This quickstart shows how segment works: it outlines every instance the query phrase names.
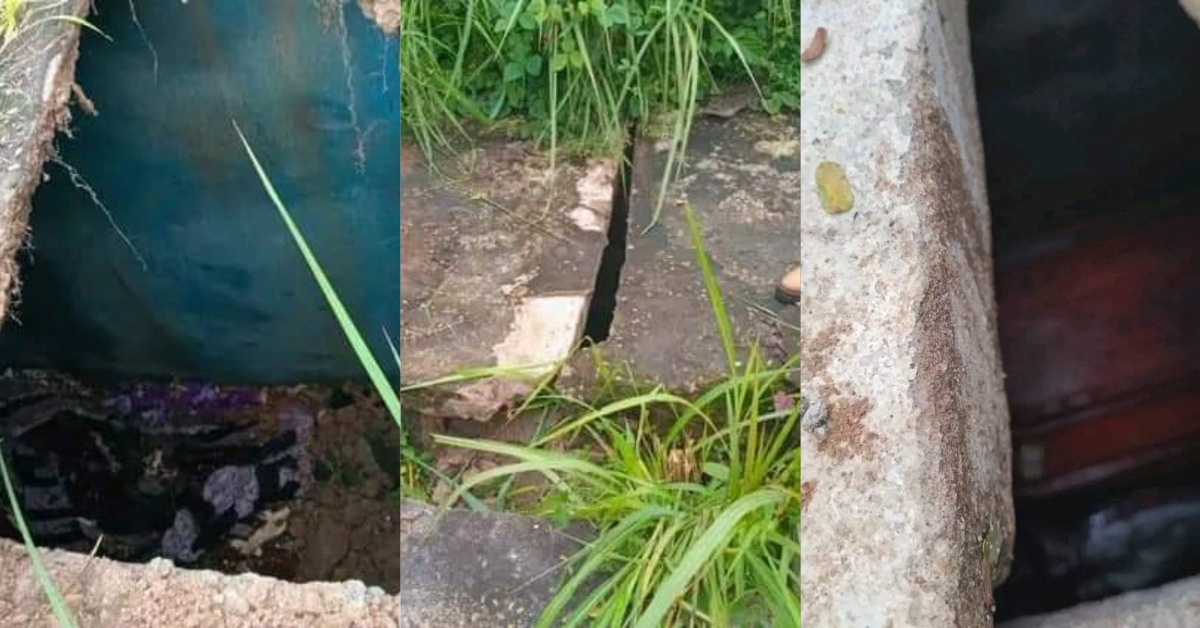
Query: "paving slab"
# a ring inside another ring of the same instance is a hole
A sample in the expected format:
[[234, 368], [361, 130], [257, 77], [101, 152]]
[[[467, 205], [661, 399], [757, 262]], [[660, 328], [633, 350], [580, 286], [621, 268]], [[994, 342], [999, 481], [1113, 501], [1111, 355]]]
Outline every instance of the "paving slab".
[[[743, 351], [756, 342], [763, 355], [780, 363], [799, 350], [800, 308], [777, 302], [773, 297], [778, 280], [800, 260], [800, 212], [798, 190], [800, 173], [799, 117], [745, 113], [730, 118], [702, 117], [694, 125], [681, 178], [668, 195], [655, 224], [656, 201], [669, 154], [667, 142], [654, 137], [642, 137], [635, 147], [631, 180], [627, 241], [610, 336], [601, 348], [606, 359], [628, 366], [635, 379], [658, 383], [678, 391], [696, 391], [720, 379], [727, 371], [727, 363], [688, 229], [683, 203], [690, 204], [703, 230], [706, 249], [724, 297], [736, 339]], [[581, 356], [578, 369], [587, 378], [586, 356]]]
[[[614, 160], [558, 163], [552, 173], [547, 155], [524, 143], [484, 140], [456, 157], [436, 160], [436, 173], [415, 146], [402, 147], [401, 249], [402, 383], [413, 384], [448, 376], [460, 369], [478, 367], [527, 368], [529, 377], [545, 374], [580, 342], [607, 235], [617, 168]], [[460, 395], [452, 413], [487, 420], [496, 400], [506, 397], [506, 388], [485, 381]]]
[[[965, 0], [834, 0], [800, 5], [802, 40], [808, 42], [820, 26], [828, 31], [827, 49], [801, 75], [802, 98], [800, 203], [802, 216], [801, 379], [829, 411], [822, 428], [802, 432], [803, 502], [801, 587], [805, 627], [880, 626], [923, 628], [971, 628], [991, 626], [992, 588], [1006, 577], [1012, 549], [1011, 445], [996, 328], [989, 214], [971, 65]], [[853, 208], [833, 214], [823, 207], [818, 178], [839, 170], [824, 163], [839, 165], [854, 195]]]
[[532, 626], [564, 575], [561, 566], [564, 559], [579, 549], [587, 533], [586, 527], [575, 526], [559, 529], [540, 519], [505, 513], [476, 513], [464, 510], [441, 511], [416, 502], [404, 502], [401, 514], [402, 579], [400, 595], [404, 628], [449, 628], [477, 626]]
[[1193, 577], [1153, 589], [1129, 593], [1053, 613], [1014, 620], [1001, 624], [1000, 628], [1189, 628], [1200, 625], [1200, 577]]

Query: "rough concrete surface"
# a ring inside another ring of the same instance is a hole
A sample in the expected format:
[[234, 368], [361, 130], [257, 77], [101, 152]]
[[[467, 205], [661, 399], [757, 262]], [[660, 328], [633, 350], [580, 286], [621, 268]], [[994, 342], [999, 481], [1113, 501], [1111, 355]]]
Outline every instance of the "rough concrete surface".
[[404, 609], [402, 620], [404, 628], [451, 628], [481, 626], [530, 627], [554, 592], [563, 574], [560, 568], [564, 559], [579, 549], [585, 529], [575, 527], [561, 531], [538, 519], [510, 514], [479, 514], [461, 510], [439, 511], [417, 503], [404, 502], [401, 516], [408, 528], [402, 527], [402, 584], [400, 599]]
[[682, 201], [690, 203], [703, 230], [705, 244], [739, 343], [758, 343], [761, 354], [778, 363], [795, 354], [799, 346], [800, 308], [781, 304], [773, 298], [777, 283], [800, 259], [800, 212], [795, 191], [799, 185], [800, 149], [798, 116], [771, 117], [750, 112], [730, 118], [704, 117], [697, 120], [689, 140], [687, 164], [678, 186], [663, 205], [659, 221], [651, 229], [662, 175], [668, 158], [667, 143], [648, 136], [640, 139], [635, 150], [630, 194], [628, 238], [610, 337], [602, 347], [607, 357], [629, 367], [635, 379], [656, 382], [678, 391], [694, 391], [718, 381], [728, 370], [718, 330], [689, 234]]
[[[801, 380], [829, 406], [825, 434], [802, 434], [806, 502], [802, 530], [802, 596], [806, 627], [840, 626], [962, 628], [991, 625], [991, 590], [1006, 574], [1013, 540], [1009, 431], [995, 327], [989, 225], [980, 137], [975, 110], [965, 0], [833, 0], [801, 4], [802, 39], [808, 41], [819, 26], [828, 29], [828, 49], [802, 73], [801, 166], [802, 231]], [[815, 177], [818, 164], [828, 161], [842, 165], [856, 197], [853, 210], [832, 216], [821, 208]]]
[[[192, 571], [173, 568], [168, 560], [157, 559], [148, 564], [128, 564], [66, 552], [45, 550], [42, 555], [79, 625], [86, 628], [288, 628], [303, 626], [330, 628], [398, 628], [401, 600], [360, 582], [293, 584], [255, 575], [228, 576], [209, 571]], [[6, 540], [0, 543], [0, 627], [55, 626], [47, 601], [32, 572], [27, 554], [22, 547]]]
[[[401, 243], [402, 381], [407, 384], [429, 381], [468, 367], [534, 367], [527, 374], [536, 377], [567, 356], [580, 340], [607, 235], [617, 165], [609, 159], [583, 164], [559, 162], [552, 177], [546, 155], [527, 144], [482, 140], [476, 148], [437, 164], [440, 174], [433, 173], [414, 146], [402, 147], [402, 187]], [[459, 395], [453, 413], [486, 420], [507, 393], [490, 389], [497, 384], [485, 381]]]
[[1200, 625], [1200, 577], [1194, 577], [1153, 589], [1129, 593], [1054, 613], [1011, 621], [1001, 624], [1001, 628], [1191, 628]]
[[1181, 5], [1192, 19], [1200, 23], [1200, 0], [1180, 0]]
[[51, 156], [55, 134], [69, 122], [70, 114], [67, 105], [72, 93], [80, 30], [78, 26], [66, 20], [47, 19], [55, 15], [84, 16], [91, 5], [90, 0], [68, 0], [51, 3], [26, 3], [23, 23], [27, 25], [0, 53], [0, 322], [7, 318], [10, 302], [19, 289], [19, 275], [15, 255], [25, 243], [30, 204], [35, 189], [42, 181], [42, 165]]

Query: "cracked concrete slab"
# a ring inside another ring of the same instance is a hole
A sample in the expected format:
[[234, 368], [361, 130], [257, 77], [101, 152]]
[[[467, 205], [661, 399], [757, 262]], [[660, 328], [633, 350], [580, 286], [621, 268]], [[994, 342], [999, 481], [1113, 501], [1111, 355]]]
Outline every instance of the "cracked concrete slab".
[[[795, 189], [799, 186], [800, 149], [798, 116], [771, 117], [749, 112], [726, 119], [708, 117], [697, 120], [690, 137], [685, 171], [663, 206], [658, 224], [653, 223], [659, 186], [669, 156], [665, 142], [653, 137], [641, 137], [635, 148], [630, 189], [628, 238], [610, 337], [601, 347], [604, 358], [629, 367], [634, 378], [664, 385], [676, 391], [696, 391], [721, 379], [728, 369], [713, 312], [690, 239], [683, 203], [689, 202], [703, 230], [705, 243], [738, 341], [743, 349], [756, 342], [763, 356], [780, 363], [799, 349], [800, 309], [777, 302], [773, 296], [778, 280], [800, 259], [800, 211]], [[569, 385], [581, 386], [590, 378], [590, 356], [579, 356]]]
[[[806, 626], [871, 626], [963, 628], [991, 626], [991, 591], [1006, 575], [1011, 554], [1013, 525], [1008, 417], [997, 342], [988, 210], [964, 0], [858, 0], [801, 4], [802, 40], [809, 41], [819, 26], [828, 30], [828, 49], [802, 73], [801, 165], [802, 380], [829, 408], [824, 434], [802, 433], [803, 477], [808, 498], [802, 526], [802, 597]], [[816, 178], [819, 163], [839, 163], [853, 191], [854, 207], [842, 214], [823, 210]]]
[[[579, 344], [607, 237], [617, 165], [612, 160], [560, 163], [551, 174], [547, 155], [524, 143], [483, 140], [474, 149], [436, 163], [436, 175], [415, 147], [402, 148], [401, 250], [402, 382], [412, 384], [446, 377], [463, 368], [492, 367], [522, 370], [528, 378], [548, 373]], [[503, 403], [477, 394], [482, 420]], [[438, 413], [437, 407], [413, 399], [423, 410]]]

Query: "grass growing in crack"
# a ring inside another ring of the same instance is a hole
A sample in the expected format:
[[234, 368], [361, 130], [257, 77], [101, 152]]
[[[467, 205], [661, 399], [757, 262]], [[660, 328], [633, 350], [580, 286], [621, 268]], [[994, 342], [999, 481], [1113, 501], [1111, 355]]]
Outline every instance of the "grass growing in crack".
[[740, 354], [721, 294], [705, 254], [699, 228], [689, 208], [689, 225], [728, 362], [728, 377], [691, 401], [656, 388], [595, 408], [582, 401], [558, 397], [559, 401], [579, 405], [581, 414], [558, 425], [530, 446], [441, 436], [434, 439], [441, 444], [487, 453], [515, 460], [462, 481], [459, 492], [519, 474], [539, 474], [546, 479], [546, 498], [533, 509], [534, 514], [593, 523], [599, 536], [570, 559], [571, 572], [545, 610], [537, 626], [656, 626], [800, 625], [799, 579], [800, 455], [797, 434], [800, 411], [784, 380], [799, 358], [773, 369], [753, 350]]
[[620, 156], [632, 123], [667, 128], [671, 139], [667, 170], [656, 203], [655, 223], [664, 201], [667, 185], [677, 176], [700, 99], [726, 86], [749, 79], [761, 96], [764, 109], [774, 112], [799, 106], [799, 86], [784, 75], [798, 64], [797, 0], [410, 0], [401, 21], [401, 120], [406, 133], [415, 139], [427, 155], [452, 147], [455, 138], [467, 137], [463, 121], [500, 126], [549, 148], [552, 169], [559, 151]]

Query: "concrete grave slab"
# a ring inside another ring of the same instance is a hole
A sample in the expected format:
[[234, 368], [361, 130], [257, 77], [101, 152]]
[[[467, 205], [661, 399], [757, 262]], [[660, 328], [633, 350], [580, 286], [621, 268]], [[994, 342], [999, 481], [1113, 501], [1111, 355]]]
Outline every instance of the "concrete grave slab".
[[[616, 171], [615, 160], [598, 160], [587, 163], [560, 163], [551, 175], [547, 155], [526, 144], [484, 140], [474, 148], [435, 164], [439, 173], [434, 173], [415, 147], [402, 148], [401, 250], [402, 380], [407, 385], [449, 376], [458, 369], [473, 367], [529, 368], [528, 376], [544, 374], [579, 344], [607, 235]], [[520, 389], [487, 380], [457, 392], [445, 414], [487, 420], [506, 398], [519, 395]], [[424, 411], [439, 412], [438, 407], [422, 407]]]
[[[706, 117], [697, 120], [690, 137], [684, 174], [663, 205], [658, 224], [653, 223], [656, 201], [668, 156], [667, 143], [648, 136], [640, 139], [635, 148], [631, 181], [627, 243], [610, 335], [602, 347], [604, 356], [630, 368], [634, 378], [664, 385], [676, 391], [696, 391], [722, 378], [728, 367], [688, 230], [682, 202], [689, 202], [704, 232], [705, 245], [722, 290], [736, 339], [746, 345], [756, 341], [762, 354], [780, 363], [799, 348], [800, 308], [779, 303], [773, 297], [777, 282], [800, 258], [799, 169], [800, 164], [799, 121], [797, 116], [773, 118], [751, 112], [726, 119]], [[579, 371], [587, 378], [587, 357], [581, 356]]]
[[587, 529], [576, 526], [561, 531], [543, 520], [518, 515], [498, 513], [475, 513], [463, 510], [440, 511], [422, 504], [407, 502], [402, 505], [402, 585], [400, 596], [404, 611], [403, 628], [450, 628], [460, 626], [531, 626], [555, 591], [564, 574], [561, 568], [564, 559], [579, 549]]
[[[997, 344], [988, 212], [964, 0], [844, 0], [801, 4], [802, 41], [810, 41], [819, 26], [828, 30], [827, 49], [802, 72], [801, 154], [802, 382], [830, 409], [825, 432], [803, 433], [802, 599], [806, 627], [845, 626], [964, 628], [991, 626], [992, 587], [1006, 577], [1013, 531], [1008, 418]], [[856, 199], [851, 211], [825, 212], [818, 193], [817, 170], [826, 162], [840, 165]]]

